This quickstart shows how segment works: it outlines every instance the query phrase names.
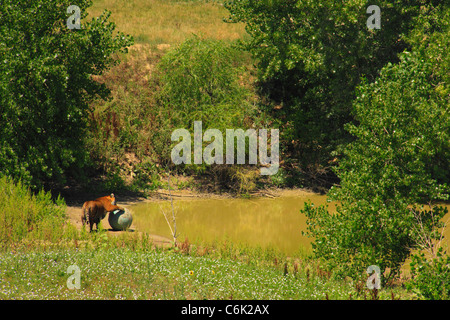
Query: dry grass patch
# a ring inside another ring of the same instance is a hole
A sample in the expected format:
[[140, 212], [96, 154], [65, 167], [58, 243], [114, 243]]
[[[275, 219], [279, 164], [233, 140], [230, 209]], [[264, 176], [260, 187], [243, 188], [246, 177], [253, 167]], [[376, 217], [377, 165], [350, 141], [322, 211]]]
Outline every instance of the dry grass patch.
[[244, 24], [235, 24], [225, 23], [222, 19], [228, 17], [228, 12], [221, 3], [208, 1], [184, 1], [162, 0], [136, 0], [132, 1], [114, 0], [95, 0], [93, 5], [89, 10], [90, 17], [100, 15], [105, 8], [112, 12], [111, 21], [116, 23], [118, 30], [133, 35], [136, 43], [144, 43], [156, 45], [161, 44], [171, 44], [180, 43], [189, 37], [194, 33], [203, 35], [204, 37], [219, 40], [233, 41], [242, 38], [245, 34]]

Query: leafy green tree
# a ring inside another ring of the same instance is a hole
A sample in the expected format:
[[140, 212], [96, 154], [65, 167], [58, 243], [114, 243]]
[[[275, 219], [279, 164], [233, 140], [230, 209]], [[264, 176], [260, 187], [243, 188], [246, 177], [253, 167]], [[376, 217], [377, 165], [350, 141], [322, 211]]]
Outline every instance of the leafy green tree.
[[[322, 1], [294, 0], [236, 0], [226, 2], [226, 6], [230, 12], [230, 21], [244, 22], [251, 39], [245, 45], [253, 54], [257, 61], [259, 83], [262, 94], [269, 96], [275, 103], [283, 105], [274, 111], [274, 116], [285, 120], [285, 126], [281, 132], [284, 143], [288, 146], [291, 157], [300, 162], [302, 171], [309, 166], [329, 172], [330, 162], [335, 156], [339, 145], [345, 144], [352, 139], [344, 129], [344, 124], [353, 121], [351, 110], [351, 103], [355, 96], [355, 89], [363, 75], [369, 83], [375, 80], [381, 68], [388, 62], [398, 62], [397, 54], [411, 46], [401, 38], [411, 30], [415, 18], [419, 14], [421, 5], [433, 2], [419, 0], [373, 1], [369, 3], [365, 0], [343, 1], [328, 0]], [[381, 9], [381, 30], [368, 30], [366, 23], [369, 16], [366, 12], [368, 5], [378, 5]]]
[[[166, 129], [168, 138], [166, 144], [168, 148], [170, 144], [170, 135], [174, 128], [185, 128], [193, 132], [194, 126], [194, 121], [202, 121], [203, 130], [210, 128], [221, 130], [224, 135], [226, 128], [244, 128], [249, 126], [249, 122], [253, 122], [252, 113], [252, 108], [248, 102], [249, 88], [239, 84], [239, 74], [245, 70], [236, 63], [236, 58], [240, 52], [230, 44], [215, 40], [203, 39], [198, 36], [193, 36], [172, 50], [165, 54], [158, 65], [159, 74], [158, 79], [161, 85], [157, 98], [160, 107], [170, 121], [170, 125]], [[170, 155], [166, 158], [170, 159]]]
[[[332, 189], [329, 195], [340, 203], [335, 214], [330, 214], [325, 207], [316, 208], [309, 203], [303, 211], [308, 218], [308, 234], [314, 237], [314, 252], [339, 273], [358, 278], [369, 265], [378, 265], [384, 275], [384, 280], [389, 281], [397, 276], [401, 266], [414, 248], [423, 249], [423, 238], [432, 239], [436, 237], [436, 230], [442, 227], [441, 219], [448, 211], [434, 202], [438, 200], [447, 200], [449, 193], [450, 123], [449, 67], [450, 32], [449, 23], [450, 11], [448, 7], [434, 12], [431, 17], [422, 16], [417, 19], [418, 27], [410, 37], [414, 46], [412, 52], [401, 53], [399, 64], [389, 64], [381, 70], [379, 77], [372, 84], [365, 80], [358, 88], [357, 97], [353, 105], [357, 125], [349, 124], [346, 129], [357, 139], [345, 148], [344, 157], [336, 170], [341, 182], [339, 186]], [[441, 17], [439, 28], [429, 28], [422, 22]]]
[[133, 42], [130, 37], [114, 31], [115, 25], [107, 20], [111, 14], [107, 12], [86, 22], [87, 10], [92, 1], [82, 0], [76, 2], [81, 14], [81, 29], [69, 29], [66, 22], [70, 15], [66, 9], [75, 2], [66, 0], [50, 1], [38, 0], [29, 2], [5, 0], [0, 7], [0, 174], [21, 178], [35, 187], [47, 182], [62, 182], [69, 171], [83, 168], [87, 156], [83, 142], [90, 101], [95, 97], [106, 99], [109, 93], [107, 88], [94, 80], [92, 76], [101, 74], [114, 62], [113, 53], [124, 50]]

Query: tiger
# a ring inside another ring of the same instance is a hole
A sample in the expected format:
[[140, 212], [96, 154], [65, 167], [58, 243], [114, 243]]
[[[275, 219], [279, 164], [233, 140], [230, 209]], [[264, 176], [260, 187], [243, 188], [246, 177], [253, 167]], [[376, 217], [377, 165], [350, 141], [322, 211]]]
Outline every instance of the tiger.
[[110, 212], [116, 210], [124, 210], [124, 208], [117, 206], [116, 203], [115, 197], [112, 192], [111, 195], [98, 198], [97, 199], [84, 202], [82, 209], [81, 221], [83, 226], [89, 221], [90, 231], [91, 233], [93, 228], [94, 223], [96, 224], [96, 228], [98, 231], [98, 225], [103, 218], [105, 218], [107, 212]]

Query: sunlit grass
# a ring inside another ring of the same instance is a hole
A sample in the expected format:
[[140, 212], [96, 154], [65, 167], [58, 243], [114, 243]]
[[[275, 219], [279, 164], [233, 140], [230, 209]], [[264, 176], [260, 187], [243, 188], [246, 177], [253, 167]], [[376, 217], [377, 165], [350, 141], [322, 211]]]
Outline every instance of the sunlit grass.
[[[127, 248], [111, 248], [107, 250], [77, 250], [73, 249], [1, 254], [0, 265], [0, 299], [231, 299], [324, 299], [327, 292], [329, 298], [346, 299], [354, 291], [349, 283], [331, 281], [317, 277], [306, 277], [304, 273], [286, 273], [277, 268], [206, 256], [201, 257], [182, 254], [165, 250], [134, 251]], [[67, 289], [67, 268], [75, 263], [81, 270], [81, 289]]]
[[[0, 252], [0, 299], [255, 299], [304, 299], [309, 300], [332, 299], [359, 299], [370, 298], [370, 293], [349, 280], [335, 280], [330, 273], [323, 271], [318, 263], [307, 256], [288, 257], [275, 250], [268, 250], [233, 245], [232, 243], [222, 242], [209, 247], [195, 246], [188, 243], [177, 248], [164, 248], [152, 246], [144, 235], [139, 236], [133, 233], [126, 233], [118, 237], [106, 237], [105, 231], [89, 235], [90, 240], [75, 242], [67, 246], [35, 246]], [[378, 294], [379, 299], [410, 298], [406, 290], [399, 287], [382, 289]], [[68, 289], [67, 282], [70, 276], [67, 268], [75, 264], [80, 270], [81, 289]]]
[[220, 2], [212, 1], [185, 1], [151, 0], [133, 0], [129, 1], [119, 0], [94, 0], [93, 5], [89, 10], [90, 17], [100, 15], [105, 8], [112, 12], [110, 20], [116, 23], [117, 29], [134, 37], [136, 43], [157, 45], [158, 44], [173, 44], [180, 43], [194, 34], [198, 34], [210, 39], [234, 41], [245, 36], [244, 24], [232, 24], [223, 22], [223, 18], [228, 18], [228, 12]]

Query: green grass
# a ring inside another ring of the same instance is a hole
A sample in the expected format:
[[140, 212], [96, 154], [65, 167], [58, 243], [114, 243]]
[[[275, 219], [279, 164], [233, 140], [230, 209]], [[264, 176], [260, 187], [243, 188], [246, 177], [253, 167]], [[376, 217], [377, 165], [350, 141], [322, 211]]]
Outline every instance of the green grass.
[[[276, 268], [220, 258], [192, 256], [171, 251], [153, 250], [144, 251], [140, 250], [134, 251], [128, 248], [113, 248], [106, 250], [90, 250], [62, 249], [31, 252], [3, 253], [0, 260], [0, 299], [231, 299], [325, 299], [325, 292], [332, 299], [347, 299], [354, 290], [348, 283], [328, 281], [317, 277], [306, 278], [305, 274], [287, 274]], [[81, 288], [69, 290], [66, 284], [68, 277], [67, 268], [74, 263], [81, 269]]]
[[[203, 247], [184, 244], [178, 249], [169, 248], [164, 249], [148, 246], [148, 239], [136, 237], [132, 234], [108, 238], [105, 231], [92, 235], [89, 241], [80, 242], [75, 246], [49, 245], [11, 251], [0, 252], [0, 299], [252, 299], [362, 299], [371, 297], [369, 290], [360, 288], [350, 281], [334, 279], [329, 273], [323, 272], [318, 264], [306, 256], [294, 258], [284, 256], [275, 251], [235, 246], [229, 243], [219, 243], [211, 247]], [[67, 282], [69, 275], [66, 269], [71, 265], [77, 265], [81, 272], [81, 289], [68, 289]], [[398, 287], [382, 289], [377, 296], [381, 299], [409, 298], [406, 290]]]

